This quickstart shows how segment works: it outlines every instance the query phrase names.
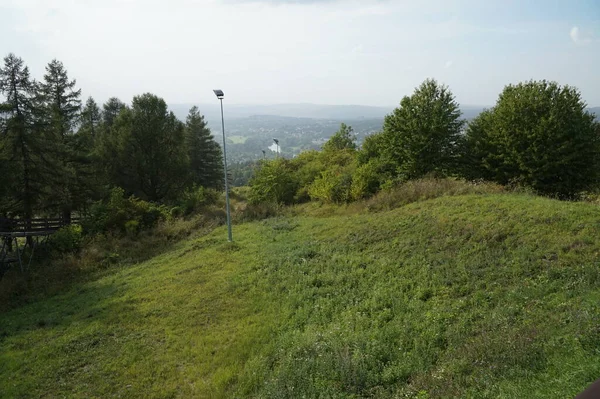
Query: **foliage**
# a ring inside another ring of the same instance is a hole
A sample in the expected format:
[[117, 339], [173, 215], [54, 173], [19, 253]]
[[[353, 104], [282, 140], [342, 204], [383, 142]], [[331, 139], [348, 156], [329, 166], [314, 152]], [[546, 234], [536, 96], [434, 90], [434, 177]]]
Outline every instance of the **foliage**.
[[111, 97], [103, 106], [103, 110], [102, 115], [104, 128], [109, 130], [113, 127], [114, 122], [121, 112], [123, 110], [127, 107], [122, 101], [115, 97]]
[[380, 158], [374, 158], [357, 167], [352, 176], [351, 195], [352, 199], [357, 200], [370, 197], [375, 194], [387, 183], [393, 180], [393, 171], [392, 173], [393, 166]]
[[100, 133], [101, 126], [102, 120], [102, 113], [100, 109], [97, 104], [92, 97], [88, 97], [85, 105], [82, 110], [80, 118], [79, 134], [84, 135], [90, 138], [91, 144], [95, 140]]
[[189, 215], [200, 211], [207, 206], [215, 204], [219, 201], [221, 194], [220, 192], [214, 189], [210, 189], [200, 186], [195, 186], [186, 190], [180, 197], [177, 202], [182, 215]]
[[76, 252], [80, 250], [83, 242], [82, 226], [74, 224], [72, 224], [62, 228], [52, 235], [50, 238], [49, 246], [52, 251], [58, 253], [63, 253]]
[[428, 79], [417, 88], [413, 95], [404, 97], [398, 108], [385, 118], [383, 130], [382, 147], [379, 151], [385, 159], [395, 163], [397, 172], [401, 179], [409, 179], [418, 178], [431, 173], [442, 175], [451, 175], [456, 172], [460, 134], [463, 124], [459, 107], [448, 87], [440, 84], [434, 80]]
[[[521, 194], [449, 196], [411, 204], [389, 212], [336, 217], [282, 217], [236, 226], [236, 246], [225, 244], [225, 227], [171, 245], [168, 251], [143, 263], [106, 270], [94, 279], [0, 315], [0, 391], [7, 397], [39, 396], [144, 397], [266, 397], [487, 398], [555, 398], [574, 397], [600, 374], [598, 282], [597, 252], [599, 232], [596, 205], [561, 202]], [[151, 241], [127, 238], [119, 245], [117, 254], [148, 253], [168, 232]], [[115, 248], [115, 242], [107, 241], [104, 248]]]
[[352, 179], [352, 173], [347, 168], [333, 166], [323, 171], [319, 177], [315, 179], [308, 188], [308, 193], [313, 200], [318, 200], [327, 203], [342, 203], [349, 202], [352, 197], [351, 193]]
[[356, 136], [354, 135], [352, 127], [342, 123], [339, 130], [323, 145], [323, 150], [327, 152], [333, 151], [346, 150], [354, 150], [357, 148], [356, 141]]
[[532, 81], [515, 85], [508, 85], [501, 94], [495, 107], [476, 118], [469, 126], [467, 133], [467, 153], [469, 169], [480, 177], [494, 180], [502, 184], [514, 183], [526, 185], [544, 194], [551, 194], [563, 197], [571, 197], [597, 183], [600, 149], [598, 126], [593, 115], [585, 111], [586, 105], [581, 99], [579, 91], [569, 86], [561, 86], [554, 82], [540, 81]]
[[52, 168], [52, 160], [47, 156], [42, 156], [42, 153], [49, 143], [42, 133], [39, 122], [40, 113], [36, 98], [36, 87], [23, 60], [10, 53], [4, 60], [4, 65], [0, 70], [0, 92], [5, 99], [0, 110], [0, 190], [0, 214], [5, 215], [21, 216], [30, 219], [47, 195], [47, 184]]
[[85, 219], [84, 228], [86, 233], [93, 234], [107, 232], [130, 233], [128, 234], [136, 233], [143, 229], [148, 229], [157, 225], [159, 221], [164, 220], [170, 217], [167, 207], [163, 205], [156, 205], [152, 203], [141, 200], [132, 196], [126, 199], [124, 190], [120, 188], [113, 188], [109, 198], [106, 202], [102, 201], [96, 203], [91, 207], [89, 216]]
[[279, 204], [291, 204], [298, 189], [298, 183], [294, 177], [292, 161], [280, 158], [270, 161], [263, 161], [250, 182], [251, 191], [249, 198], [250, 202], [254, 204], [265, 202], [269, 202]]
[[75, 127], [80, 121], [81, 102], [80, 97], [82, 89], [75, 89], [76, 81], [69, 78], [67, 71], [62, 62], [54, 59], [46, 67], [46, 73], [43, 80], [37, 87], [37, 98], [39, 102], [39, 122], [42, 126], [47, 145], [43, 150], [45, 158], [50, 160], [53, 171], [49, 174], [48, 193], [44, 208], [60, 213], [65, 220], [70, 220], [71, 211], [84, 208], [91, 196], [92, 189], [89, 184], [91, 171], [87, 169], [89, 148], [81, 148], [74, 134]]
[[223, 187], [223, 158], [220, 146], [214, 139], [203, 116], [199, 113], [198, 108], [195, 106], [191, 108], [187, 117], [185, 128], [185, 137], [192, 178], [193, 183], [205, 187], [220, 189]]
[[115, 121], [111, 130], [101, 145], [99, 161], [108, 167], [108, 173], [112, 182], [116, 185], [122, 187], [129, 193], [151, 201], [162, 201], [175, 198], [180, 191], [190, 183], [187, 177], [189, 161], [187, 156], [184, 135], [184, 127], [167, 108], [164, 100], [152, 94], [146, 94], [134, 97], [131, 109], [124, 108]]
[[385, 145], [385, 140], [386, 138], [383, 133], [379, 132], [365, 137], [365, 138], [357, 155], [357, 160], [361, 165], [367, 163], [372, 159], [376, 158], [380, 158], [382, 155], [382, 151]]

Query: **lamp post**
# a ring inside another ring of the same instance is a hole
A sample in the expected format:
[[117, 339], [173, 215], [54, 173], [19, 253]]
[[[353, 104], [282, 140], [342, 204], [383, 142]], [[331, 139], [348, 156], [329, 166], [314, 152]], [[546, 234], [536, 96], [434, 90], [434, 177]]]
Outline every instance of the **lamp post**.
[[224, 174], [225, 185], [226, 203], [226, 211], [228, 234], [228, 241], [231, 242], [233, 241], [232, 235], [232, 231], [229, 199], [228, 178], [227, 158], [226, 151], [226, 143], [224, 126], [223, 105], [224, 92], [218, 89], [213, 91], [217, 97], [220, 101], [221, 109], [222, 123], [223, 145]]

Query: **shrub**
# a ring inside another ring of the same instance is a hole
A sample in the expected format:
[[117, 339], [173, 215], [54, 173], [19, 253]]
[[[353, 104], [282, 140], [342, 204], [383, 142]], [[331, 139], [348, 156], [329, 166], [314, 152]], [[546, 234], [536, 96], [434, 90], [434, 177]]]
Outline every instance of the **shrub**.
[[50, 236], [50, 247], [52, 251], [59, 253], [73, 253], [79, 251], [81, 248], [83, 238], [82, 229], [80, 225], [73, 224], [63, 227]]
[[298, 188], [298, 182], [295, 176], [292, 162], [282, 158], [274, 160], [262, 162], [260, 167], [250, 182], [251, 191], [249, 198], [250, 202], [254, 204], [269, 202], [279, 204], [292, 204]]
[[124, 198], [124, 189], [118, 188], [114, 188], [111, 192], [108, 201], [102, 201], [97, 203], [92, 206], [89, 214], [84, 223], [84, 232], [94, 234], [110, 231], [114, 231], [122, 233], [132, 233], [144, 229], [148, 229], [157, 225], [160, 220], [164, 220], [170, 217], [168, 209], [163, 205], [159, 205], [144, 201], [134, 197]]
[[351, 198], [352, 175], [350, 171], [338, 166], [326, 170], [322, 172], [320, 177], [315, 180], [308, 188], [308, 193], [313, 200], [318, 200], [327, 203], [340, 203], [349, 202]]
[[357, 200], [369, 197], [377, 192], [388, 182], [392, 180], [392, 173], [389, 172], [390, 166], [380, 158], [374, 158], [368, 162], [357, 167], [353, 174], [352, 179], [351, 193], [352, 199]]
[[175, 214], [188, 215], [195, 213], [207, 206], [217, 203], [221, 196], [220, 192], [214, 189], [204, 188], [206, 187], [193, 187], [185, 191], [177, 203], [179, 209], [175, 210]]

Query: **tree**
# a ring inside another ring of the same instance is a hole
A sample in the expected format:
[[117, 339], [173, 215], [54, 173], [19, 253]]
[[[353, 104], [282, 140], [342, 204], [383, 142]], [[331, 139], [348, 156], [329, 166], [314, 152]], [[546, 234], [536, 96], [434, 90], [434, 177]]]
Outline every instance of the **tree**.
[[221, 149], [219, 145], [214, 139], [209, 128], [207, 126], [204, 116], [199, 113], [198, 109], [195, 105], [190, 110], [186, 120], [185, 131], [185, 136], [192, 178], [193, 182], [198, 185], [209, 188], [222, 188], [223, 184], [223, 161]]
[[184, 136], [184, 126], [168, 109], [164, 100], [152, 94], [148, 93], [134, 97], [131, 109], [125, 108], [119, 114], [100, 154], [101, 161], [110, 165], [109, 174], [112, 184], [123, 188], [130, 194], [153, 201], [161, 201], [175, 197], [189, 182], [188, 175], [189, 161], [187, 157]]
[[430, 173], [449, 175], [456, 171], [461, 130], [464, 122], [460, 118], [461, 114], [459, 106], [450, 90], [444, 85], [440, 85], [436, 80], [428, 79], [417, 88], [412, 96], [407, 96], [402, 99], [399, 107], [385, 117], [383, 130], [384, 142], [381, 152], [383, 157], [391, 161], [396, 165], [397, 173], [401, 179], [410, 179], [417, 178]]
[[0, 105], [0, 177], [1, 181], [0, 214], [9, 214], [18, 215], [30, 220], [34, 215], [35, 207], [43, 194], [43, 185], [45, 178], [42, 172], [40, 155], [43, 147], [41, 138], [35, 124], [35, 85], [30, 76], [28, 67], [24, 64], [23, 60], [11, 53], [4, 60], [4, 65], [0, 70], [0, 93], [7, 99]]
[[42, 113], [41, 121], [45, 126], [44, 133], [49, 144], [46, 150], [47, 156], [55, 161], [55, 168], [54, 179], [50, 181], [51, 193], [47, 206], [59, 208], [65, 221], [70, 221], [71, 212], [82, 205], [86, 200], [86, 182], [82, 167], [87, 161], [84, 153], [78, 150], [77, 142], [74, 136], [74, 128], [80, 121], [81, 100], [80, 100], [81, 90], [75, 90], [76, 81], [69, 79], [68, 74], [62, 63], [55, 59], [46, 66], [46, 73], [43, 81], [38, 86], [38, 96], [41, 101]]
[[103, 110], [102, 114], [104, 127], [108, 130], [112, 127], [115, 120], [122, 110], [126, 108], [126, 105], [116, 97], [111, 97], [103, 106]]
[[341, 122], [340, 128], [323, 146], [323, 151], [350, 150], [355, 150], [357, 147], [356, 142], [356, 138], [353, 131], [352, 127], [345, 124]]
[[66, 136], [73, 133], [74, 126], [78, 123], [81, 109], [81, 102], [80, 100], [81, 90], [75, 90], [76, 80], [70, 81], [66, 70], [61, 62], [55, 59], [50, 62], [46, 67], [46, 73], [44, 76], [44, 80], [39, 86], [39, 91], [46, 110], [46, 115], [50, 130], [55, 139], [60, 139], [64, 140]]
[[100, 129], [102, 121], [102, 112], [93, 98], [89, 97], [86, 102], [86, 103], [81, 112], [79, 133], [84, 134], [92, 138], [92, 142], [98, 136]]
[[541, 193], [555, 195], [566, 198], [571, 197], [597, 183], [600, 149], [598, 126], [593, 115], [586, 111], [586, 106], [578, 90], [569, 86], [560, 86], [556, 82], [538, 81], [531, 81], [507, 86], [500, 95], [495, 107], [472, 122], [467, 130], [466, 143], [472, 170], [478, 172], [480, 176], [505, 184], [513, 182], [531, 187]]

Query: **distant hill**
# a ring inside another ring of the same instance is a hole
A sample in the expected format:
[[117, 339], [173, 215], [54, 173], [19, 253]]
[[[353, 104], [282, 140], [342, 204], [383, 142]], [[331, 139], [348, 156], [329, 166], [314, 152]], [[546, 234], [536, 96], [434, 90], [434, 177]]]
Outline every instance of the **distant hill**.
[[[321, 123], [325, 121], [331, 121], [345, 122], [354, 126], [359, 122], [373, 121], [378, 120], [381, 125], [385, 116], [393, 111], [394, 106], [386, 107], [380, 107], [357, 105], [324, 105], [303, 103], [299, 104], [251, 105], [230, 104], [224, 103], [225, 123], [230, 124], [235, 120], [234, 124], [238, 127], [244, 124], [242, 120], [250, 118], [249, 124], [254, 125], [261, 121], [272, 125], [278, 118], [280, 123], [285, 119], [286, 124], [304, 124], [308, 122]], [[220, 130], [221, 117], [219, 103], [214, 104], [198, 104], [200, 111], [205, 117], [211, 128]], [[463, 119], [471, 120], [480, 114], [486, 107], [478, 105], [463, 105], [461, 109]], [[170, 108], [180, 120], [184, 121], [192, 104], [171, 104]], [[589, 111], [594, 113], [600, 121], [600, 107], [590, 107]]]
[[[393, 110], [393, 107], [379, 107], [356, 105], [329, 105], [307, 104], [287, 104], [265, 105], [248, 105], [230, 104], [224, 103], [224, 111], [226, 118], [245, 118], [258, 115], [267, 115], [283, 117], [337, 120], [348, 121], [366, 119], [381, 119]], [[216, 104], [204, 104], [198, 105], [201, 113], [205, 116], [209, 123], [220, 122], [220, 107], [218, 103]], [[171, 104], [170, 107], [179, 119], [184, 120], [192, 104]]]
[[[383, 107], [356, 105], [324, 105], [303, 103], [297, 104], [251, 105], [230, 104], [224, 103], [224, 112], [227, 119], [236, 119], [257, 116], [270, 116], [335, 120], [352, 122], [356, 120], [373, 119], [382, 119], [388, 114], [392, 112], [395, 106]], [[211, 124], [220, 122], [220, 105], [216, 104], [198, 104], [200, 111]], [[184, 120], [193, 104], [171, 104], [170, 107], [179, 119]], [[481, 106], [461, 106], [464, 118], [471, 119], [477, 116], [485, 107]]]

